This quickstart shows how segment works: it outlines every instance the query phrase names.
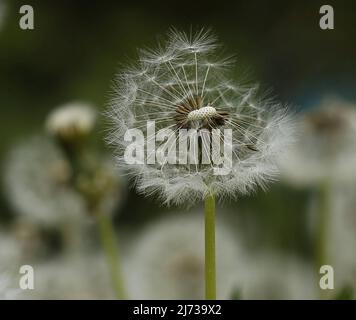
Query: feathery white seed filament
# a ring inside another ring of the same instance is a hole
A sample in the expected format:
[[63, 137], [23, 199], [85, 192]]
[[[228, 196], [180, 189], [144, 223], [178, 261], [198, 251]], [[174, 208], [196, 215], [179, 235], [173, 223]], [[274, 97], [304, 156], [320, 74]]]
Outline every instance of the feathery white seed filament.
[[217, 115], [217, 112], [215, 108], [211, 106], [206, 106], [194, 111], [189, 112], [188, 117], [187, 115], [188, 120], [193, 121], [208, 119], [213, 117]]

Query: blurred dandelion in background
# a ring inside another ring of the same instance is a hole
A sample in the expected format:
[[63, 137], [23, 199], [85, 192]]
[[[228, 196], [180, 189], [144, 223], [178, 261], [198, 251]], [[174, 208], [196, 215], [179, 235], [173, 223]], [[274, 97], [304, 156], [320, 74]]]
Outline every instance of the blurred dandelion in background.
[[63, 221], [68, 220], [68, 215], [71, 221], [77, 220], [85, 215], [85, 205], [80, 195], [70, 184], [70, 180], [72, 176], [72, 168], [61, 150], [48, 138], [39, 136], [35, 136], [15, 147], [10, 151], [4, 171], [5, 173], [5, 184], [9, 199], [19, 213], [25, 216], [25, 219], [29, 219], [37, 223], [49, 225], [58, 225]]
[[[334, 266], [339, 280], [338, 290], [342, 289], [342, 261], [346, 260], [339, 255], [349, 255], [344, 247], [346, 243], [355, 243], [348, 238], [345, 242], [341, 241], [356, 226], [351, 222], [349, 209], [345, 211], [345, 207], [355, 195], [351, 196], [349, 192], [339, 190], [354, 189], [356, 176], [356, 106], [339, 98], [326, 96], [318, 106], [300, 115], [299, 130], [300, 135], [298, 141], [290, 151], [281, 165], [284, 179], [291, 184], [301, 187], [312, 187], [312, 204], [310, 208], [310, 219], [314, 242], [314, 251], [316, 272], [318, 275], [320, 266], [328, 264]], [[326, 297], [325, 291], [321, 291], [322, 297]], [[335, 253], [339, 257], [335, 260]], [[349, 272], [349, 276], [353, 273]]]
[[[34, 249], [26, 245], [26, 240], [30, 240], [33, 245], [37, 237], [41, 238], [43, 229], [60, 229], [60, 237], [67, 261], [78, 259], [86, 252], [92, 251], [90, 247], [91, 226], [93, 223], [97, 225], [112, 278], [112, 284], [119, 299], [124, 297], [119, 261], [119, 256], [114, 229], [112, 225], [113, 214], [118, 208], [124, 197], [124, 184], [115, 167], [113, 160], [89, 141], [95, 128], [97, 114], [93, 106], [83, 102], [72, 102], [55, 108], [48, 116], [45, 126], [47, 133], [29, 138], [21, 144], [10, 150], [4, 170], [5, 189], [8, 195], [9, 201], [20, 215], [14, 228], [18, 238], [22, 243], [23, 249], [43, 250], [42, 246]], [[49, 277], [51, 272], [54, 278], [57, 269], [42, 267], [49, 272], [44, 272], [44, 278]], [[58, 289], [58, 297], [64, 296]], [[61, 262], [62, 267], [66, 269], [65, 264]], [[46, 239], [40, 239], [43, 243]]]
[[59, 139], [64, 140], [69, 140], [69, 141], [78, 139], [81, 137], [85, 137], [91, 133], [94, 128], [96, 120], [96, 113], [93, 107], [89, 104], [82, 102], [78, 101], [74, 101], [61, 106], [51, 112], [48, 117], [46, 123], [46, 128], [49, 133]]
[[299, 121], [298, 134], [299, 134], [298, 141], [289, 151], [281, 166], [285, 179], [291, 183], [298, 185], [315, 185], [329, 181], [339, 183], [356, 180], [356, 109], [355, 105], [334, 97], [325, 97], [319, 106], [307, 112], [301, 114]]
[[[147, 226], [134, 242], [126, 259], [125, 270], [130, 296], [134, 299], [204, 299], [204, 250], [204, 227], [202, 216], [199, 212], [185, 213], [180, 212], [164, 218]], [[222, 299], [230, 299], [235, 287], [239, 286], [242, 281], [239, 277], [242, 268], [241, 263], [244, 259], [244, 252], [229, 227], [222, 222], [217, 225], [217, 278], [219, 285], [217, 289], [217, 298]]]
[[318, 288], [312, 266], [309, 262], [304, 262], [299, 258], [292, 256], [285, 255], [272, 252], [263, 252], [247, 256], [246, 262], [249, 267], [244, 270], [242, 278], [243, 280], [241, 293], [242, 299], [268, 299], [277, 300], [316, 299], [318, 296]]
[[46, 299], [65, 300], [69, 299], [74, 300], [83, 299], [87, 300], [98, 299], [113, 299], [115, 296], [112, 291], [111, 280], [105, 262], [105, 257], [100, 254], [92, 254], [82, 254], [70, 259], [63, 257], [59, 257], [51, 261], [35, 264], [34, 268], [36, 269], [35, 286], [36, 290], [27, 291], [24, 295], [24, 299]]
[[77, 190], [71, 185], [72, 173], [72, 168], [61, 149], [49, 138], [42, 136], [34, 136], [16, 146], [10, 152], [6, 164], [4, 179], [5, 179], [5, 189], [11, 204], [20, 215], [18, 218], [20, 224], [30, 226], [37, 228], [35, 232], [40, 233], [41, 228], [53, 228], [59, 230], [62, 234], [63, 245], [66, 252], [72, 254], [83, 248], [84, 242], [84, 230], [88, 223], [83, 223], [87, 217], [85, 202], [83, 198]]

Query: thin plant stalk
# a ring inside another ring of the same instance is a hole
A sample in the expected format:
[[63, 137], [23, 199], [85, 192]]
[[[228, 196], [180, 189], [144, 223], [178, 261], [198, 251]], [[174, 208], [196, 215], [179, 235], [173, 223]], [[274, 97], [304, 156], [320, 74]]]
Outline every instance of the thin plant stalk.
[[[320, 267], [327, 264], [327, 254], [326, 250], [327, 242], [327, 236], [328, 222], [330, 214], [330, 188], [329, 183], [325, 182], [319, 186], [318, 195], [318, 219], [316, 229], [315, 256], [316, 271], [318, 275], [319, 273]], [[325, 290], [320, 289], [321, 298], [326, 298]]]
[[77, 254], [82, 251], [81, 250], [83, 246], [83, 239], [84, 233], [83, 226], [77, 221], [71, 221], [65, 220], [67, 221], [62, 222], [60, 228], [61, 226], [61, 230], [63, 241], [63, 243], [65, 254], [69, 255], [73, 255]]
[[204, 205], [205, 207], [205, 296], [207, 300], [216, 300], [216, 269], [215, 246], [215, 199], [214, 195], [210, 194], [206, 196]]
[[101, 240], [106, 256], [107, 261], [110, 271], [112, 282], [115, 292], [116, 298], [122, 300], [127, 299], [127, 295], [124, 287], [124, 283], [122, 273], [120, 259], [119, 250], [115, 236], [114, 229], [110, 217], [105, 214], [101, 213], [97, 215], [97, 217]]

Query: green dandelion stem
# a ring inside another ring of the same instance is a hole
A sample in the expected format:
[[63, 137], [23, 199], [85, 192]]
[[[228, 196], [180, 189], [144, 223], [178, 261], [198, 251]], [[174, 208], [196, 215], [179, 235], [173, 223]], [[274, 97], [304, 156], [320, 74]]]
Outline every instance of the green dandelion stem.
[[216, 272], [215, 249], [215, 199], [214, 195], [210, 194], [205, 198], [205, 294], [207, 300], [216, 300]]
[[318, 219], [316, 237], [316, 252], [315, 250], [316, 263], [318, 270], [322, 265], [326, 264], [327, 257], [326, 256], [326, 251], [327, 229], [327, 224], [329, 216], [330, 206], [329, 187], [327, 183], [323, 183], [320, 187], [318, 191], [319, 195], [318, 196]]
[[[326, 183], [321, 184], [318, 191], [318, 217], [316, 233], [315, 252], [315, 257], [316, 271], [318, 275], [319, 273], [320, 267], [327, 264], [327, 254], [326, 250], [327, 242], [327, 236], [328, 222], [330, 214], [330, 187], [329, 183], [325, 182]], [[322, 299], [325, 296], [324, 291], [326, 290], [321, 290], [321, 295]]]
[[120, 259], [118, 246], [115, 237], [114, 229], [110, 218], [107, 214], [99, 213], [97, 216], [100, 235], [103, 247], [106, 255], [107, 261], [110, 271], [112, 282], [115, 292], [117, 299], [123, 300], [127, 298], [126, 292], [124, 287], [124, 283], [121, 268]]

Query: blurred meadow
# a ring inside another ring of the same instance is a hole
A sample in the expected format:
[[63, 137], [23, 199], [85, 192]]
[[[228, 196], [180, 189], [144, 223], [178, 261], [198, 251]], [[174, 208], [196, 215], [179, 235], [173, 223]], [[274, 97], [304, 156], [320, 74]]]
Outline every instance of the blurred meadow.
[[[218, 204], [217, 223], [218, 299], [354, 299], [356, 295], [356, 217], [356, 45], [355, 41], [356, 3], [352, 1], [327, 1], [335, 9], [335, 29], [322, 31], [319, 26], [321, 1], [226, 1], [217, 3], [205, 1], [141, 1], [26, 1], [34, 10], [35, 30], [21, 30], [19, 9], [24, 1], [0, 0], [0, 94], [1, 116], [0, 138], [1, 180], [0, 207], [0, 299], [113, 299], [117, 297], [135, 299], [202, 299], [204, 290], [203, 207], [199, 205], [189, 209], [163, 206], [153, 199], [138, 195], [123, 175], [114, 168], [111, 148], [104, 143], [108, 124], [104, 114], [110, 97], [112, 82], [119, 69], [136, 61], [138, 48], [152, 47], [172, 27], [185, 31], [211, 28], [228, 53], [236, 56], [235, 80], [258, 82], [273, 98], [294, 110], [297, 120], [298, 140], [281, 164], [281, 176], [266, 189]], [[57, 130], [66, 115], [55, 115], [53, 110], [74, 105], [81, 132]], [[35, 272], [35, 290], [18, 290], [20, 265], [32, 265]], [[319, 265], [331, 265], [335, 272], [334, 290], [320, 291], [319, 286]], [[78, 138], [76, 146], [80, 145], [80, 155], [65, 143], [74, 135]], [[78, 166], [81, 172], [77, 188], [68, 188]]]

